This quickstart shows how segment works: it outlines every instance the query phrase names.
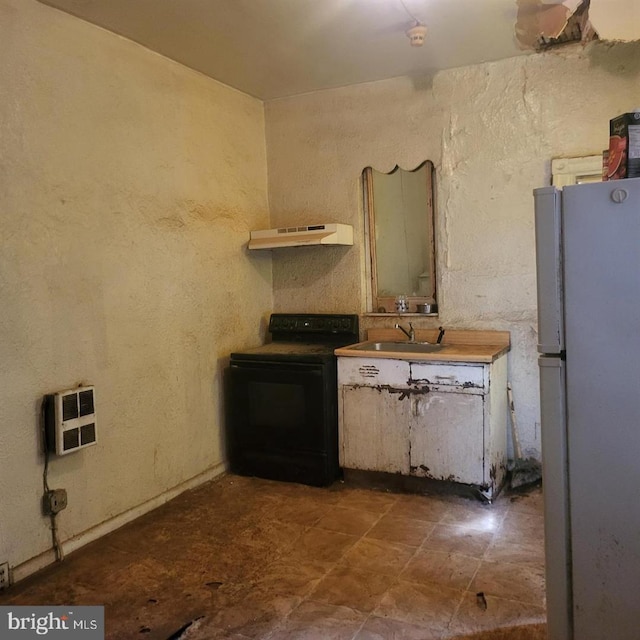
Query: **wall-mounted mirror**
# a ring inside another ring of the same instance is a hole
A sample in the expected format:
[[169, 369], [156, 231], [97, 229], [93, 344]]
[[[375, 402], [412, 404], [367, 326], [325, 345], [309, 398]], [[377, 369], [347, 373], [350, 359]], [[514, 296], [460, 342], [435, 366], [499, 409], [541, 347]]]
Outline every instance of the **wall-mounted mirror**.
[[398, 167], [389, 173], [382, 173], [368, 166], [363, 172], [364, 200], [367, 218], [371, 291], [371, 312], [396, 313], [396, 297], [405, 295], [409, 312], [416, 312], [419, 304], [436, 302], [435, 244], [434, 231], [434, 168], [432, 162], [426, 161], [414, 170], [404, 170]]

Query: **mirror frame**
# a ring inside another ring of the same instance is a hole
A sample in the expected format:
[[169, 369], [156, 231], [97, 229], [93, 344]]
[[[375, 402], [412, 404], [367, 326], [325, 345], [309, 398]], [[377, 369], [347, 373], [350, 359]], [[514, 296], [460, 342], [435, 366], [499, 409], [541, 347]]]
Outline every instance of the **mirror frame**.
[[[370, 312], [375, 313], [398, 315], [395, 306], [395, 296], [378, 296], [377, 260], [375, 224], [375, 208], [373, 192], [373, 168], [369, 166], [362, 172], [365, 215], [367, 224], [368, 272], [368, 277], [370, 284]], [[416, 171], [426, 166], [428, 199], [426, 203], [426, 210], [429, 216], [429, 237], [425, 241], [430, 245], [431, 253], [431, 260], [430, 269], [433, 274], [432, 296], [417, 296], [407, 295], [406, 298], [409, 304], [409, 313], [415, 313], [414, 308], [419, 304], [433, 302], [437, 303], [436, 243], [435, 238], [435, 168], [433, 162], [426, 160], [413, 169], [404, 171]], [[388, 174], [401, 169], [397, 164]], [[435, 313], [419, 315], [438, 315]]]

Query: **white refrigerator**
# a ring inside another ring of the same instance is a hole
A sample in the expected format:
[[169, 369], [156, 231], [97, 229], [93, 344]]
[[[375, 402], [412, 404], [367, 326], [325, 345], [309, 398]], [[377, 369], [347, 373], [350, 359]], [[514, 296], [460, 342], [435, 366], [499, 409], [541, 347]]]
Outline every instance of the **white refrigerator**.
[[640, 178], [632, 179], [534, 190], [535, 206], [541, 418], [547, 597], [549, 640], [640, 640]]

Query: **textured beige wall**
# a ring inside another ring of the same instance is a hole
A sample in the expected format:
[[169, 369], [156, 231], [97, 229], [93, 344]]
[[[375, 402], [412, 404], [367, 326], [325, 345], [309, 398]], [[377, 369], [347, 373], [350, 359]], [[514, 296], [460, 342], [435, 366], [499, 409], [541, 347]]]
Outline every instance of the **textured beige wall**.
[[221, 369], [231, 349], [259, 343], [272, 302], [271, 257], [246, 255], [248, 230], [269, 225], [263, 104], [114, 35], [31, 0], [0, 0], [0, 561], [16, 565], [50, 548], [49, 521], [40, 514], [43, 463], [37, 430], [40, 396], [84, 382], [96, 384], [99, 445], [51, 462], [49, 484], [68, 490], [69, 506], [59, 517], [61, 538], [68, 539], [219, 465], [223, 458], [221, 435]]
[[[431, 80], [399, 79], [347, 87], [266, 103], [270, 206], [273, 226], [328, 221], [353, 224], [357, 241], [353, 248], [306, 248], [274, 256], [274, 300], [276, 311], [298, 310], [360, 312], [365, 310], [363, 231], [360, 180], [362, 169], [369, 165], [384, 171], [396, 165], [411, 169], [427, 158], [435, 163], [437, 178], [437, 230], [440, 318], [418, 320], [415, 325], [510, 330], [512, 338], [510, 369], [525, 451], [539, 455], [539, 410], [536, 353], [536, 294], [532, 189], [549, 184], [551, 157], [597, 154], [608, 145], [608, 119], [640, 104], [640, 47], [638, 43], [565, 48], [556, 53], [527, 56], [439, 73]], [[386, 322], [367, 318], [362, 323], [365, 327]]]

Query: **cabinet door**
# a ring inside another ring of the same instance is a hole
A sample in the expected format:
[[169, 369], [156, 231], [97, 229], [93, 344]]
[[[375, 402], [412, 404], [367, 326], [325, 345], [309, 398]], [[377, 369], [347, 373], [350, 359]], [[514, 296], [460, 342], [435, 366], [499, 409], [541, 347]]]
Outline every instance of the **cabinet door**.
[[[340, 386], [342, 414], [340, 423], [342, 448], [341, 453], [341, 466], [345, 468], [409, 474], [409, 452], [408, 441], [411, 416], [411, 399], [401, 390], [368, 387]], [[344, 425], [349, 425], [345, 430]]]
[[471, 484], [484, 484], [484, 438], [483, 434], [484, 416], [484, 399], [482, 395], [476, 395], [446, 392], [431, 392], [423, 396], [414, 398], [409, 438], [410, 442], [410, 466], [412, 475]]

